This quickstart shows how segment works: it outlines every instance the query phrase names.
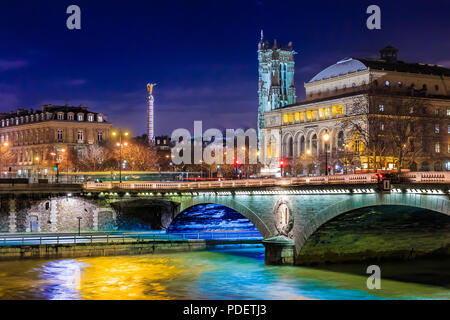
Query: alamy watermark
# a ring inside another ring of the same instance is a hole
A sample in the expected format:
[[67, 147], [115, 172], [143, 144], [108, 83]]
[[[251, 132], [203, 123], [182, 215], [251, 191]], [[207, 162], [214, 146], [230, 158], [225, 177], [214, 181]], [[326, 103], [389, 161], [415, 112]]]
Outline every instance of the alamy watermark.
[[199, 164], [204, 163], [209, 165], [216, 164], [235, 164], [237, 159], [240, 164], [257, 164], [258, 160], [258, 155], [257, 134], [255, 129], [248, 129], [245, 131], [242, 129], [225, 129], [225, 138], [221, 130], [215, 128], [211, 128], [203, 132], [202, 121], [194, 121], [194, 135], [192, 136], [189, 130], [182, 128], [177, 129], [172, 132], [171, 141], [176, 144], [171, 149], [172, 162], [176, 165], [185, 164]]
[[367, 274], [371, 274], [368, 278], [366, 282], [367, 288], [370, 290], [377, 289], [381, 289], [381, 270], [379, 266], [377, 265], [370, 265], [369, 267], [368, 265], [366, 272]]

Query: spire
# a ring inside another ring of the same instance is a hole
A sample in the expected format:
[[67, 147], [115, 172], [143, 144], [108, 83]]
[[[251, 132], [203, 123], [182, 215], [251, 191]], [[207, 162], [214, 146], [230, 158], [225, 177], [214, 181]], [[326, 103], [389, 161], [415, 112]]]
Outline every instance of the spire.
[[263, 29], [261, 29], [261, 40], [260, 38], [261, 42], [263, 42], [264, 37], [263, 34]]

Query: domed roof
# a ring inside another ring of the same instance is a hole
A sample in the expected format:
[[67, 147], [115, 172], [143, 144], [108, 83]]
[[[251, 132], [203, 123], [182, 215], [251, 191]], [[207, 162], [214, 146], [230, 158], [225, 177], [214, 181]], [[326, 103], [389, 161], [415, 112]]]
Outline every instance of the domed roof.
[[320, 72], [309, 81], [310, 83], [316, 81], [322, 80], [342, 75], [367, 69], [366, 65], [360, 61], [352, 58], [347, 58], [338, 62], [330, 66]]

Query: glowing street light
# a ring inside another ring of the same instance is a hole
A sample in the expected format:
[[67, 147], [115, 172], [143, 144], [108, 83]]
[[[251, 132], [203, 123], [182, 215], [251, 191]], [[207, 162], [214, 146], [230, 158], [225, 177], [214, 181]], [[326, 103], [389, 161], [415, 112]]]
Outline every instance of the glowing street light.
[[118, 131], [115, 130], [111, 133], [113, 137], [119, 136], [119, 142], [116, 144], [119, 148], [120, 146], [120, 151], [119, 170], [119, 183], [122, 183], [122, 162], [123, 164], [122, 158], [123, 148], [124, 146], [128, 146], [128, 142], [125, 141], [125, 142], [122, 141], [124, 137], [128, 137], [129, 136], [129, 132], [127, 131], [118, 130]]
[[328, 146], [327, 142], [328, 142], [330, 137], [328, 133], [329, 132], [325, 132], [324, 136], [323, 134], [323, 139], [325, 143], [324, 142], [325, 146], [325, 175], [328, 175]]
[[9, 145], [9, 143], [8, 142], [4, 142], [3, 145], [4, 147], [8, 147]]

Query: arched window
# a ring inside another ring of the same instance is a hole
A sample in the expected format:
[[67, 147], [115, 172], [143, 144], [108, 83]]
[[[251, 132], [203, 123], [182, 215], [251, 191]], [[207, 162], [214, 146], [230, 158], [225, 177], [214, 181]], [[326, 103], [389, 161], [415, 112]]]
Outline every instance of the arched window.
[[300, 150], [299, 155], [302, 155], [305, 151], [305, 137], [302, 135], [300, 139], [299, 147], [300, 145], [299, 152]]
[[318, 135], [314, 134], [311, 139], [311, 144], [312, 152], [317, 155], [318, 150], [317, 145], [317, 136]]
[[290, 136], [287, 141], [287, 157], [291, 157], [292, 159], [293, 155], [293, 138]]

